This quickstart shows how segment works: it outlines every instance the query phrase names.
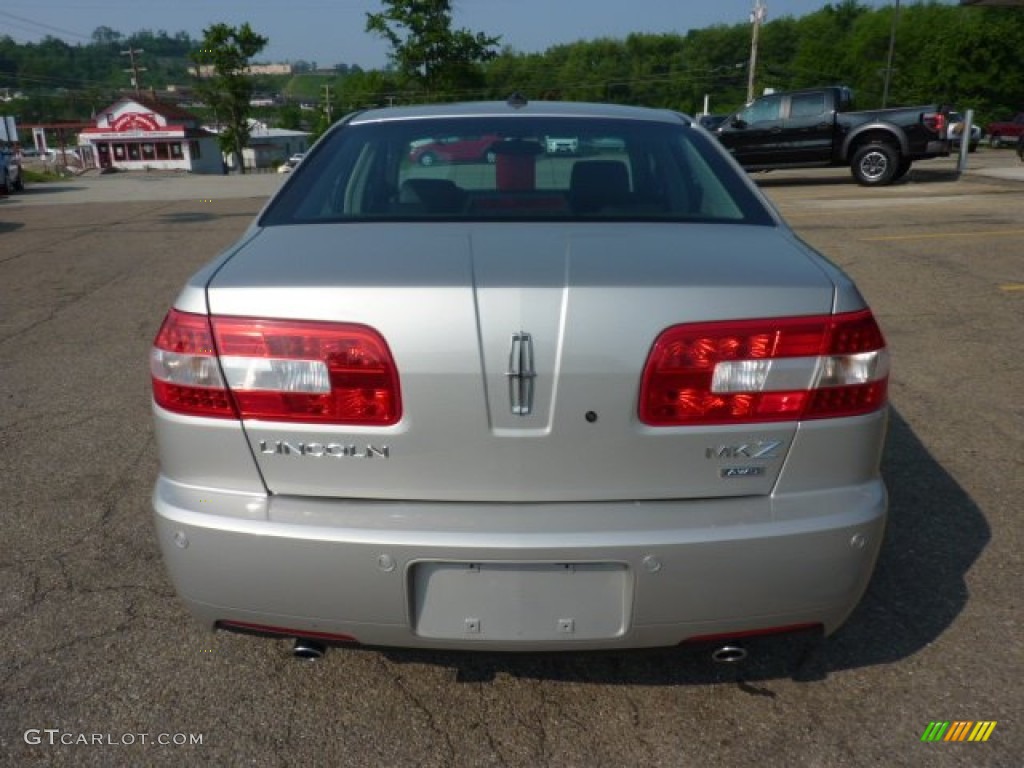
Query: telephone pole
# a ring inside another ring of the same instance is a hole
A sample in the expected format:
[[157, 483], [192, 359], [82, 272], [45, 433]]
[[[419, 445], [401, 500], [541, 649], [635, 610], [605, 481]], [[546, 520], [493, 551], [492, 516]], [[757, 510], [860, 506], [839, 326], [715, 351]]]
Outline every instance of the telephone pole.
[[330, 94], [331, 85], [326, 84], [322, 87], [324, 91], [324, 113], [326, 114], [328, 127], [332, 124], [332, 106]]
[[136, 96], [141, 96], [141, 86], [139, 73], [146, 71], [146, 68], [137, 66], [136, 55], [144, 53], [144, 49], [138, 49], [130, 48], [126, 51], [121, 51], [121, 55], [125, 55], [129, 56], [130, 62], [130, 68], [123, 71], [132, 73], [132, 85], [135, 91]]
[[748, 79], [747, 102], [753, 100], [757, 57], [757, 52], [759, 33], [760, 27], [766, 16], [767, 9], [762, 0], [755, 0], [755, 4], [750, 17], [751, 22], [753, 26], [750, 58], [748, 72]]
[[886, 108], [888, 100], [890, 87], [890, 83], [893, 70], [893, 62], [896, 34], [900, 8], [900, 0], [895, 0], [895, 5], [890, 33], [890, 36], [884, 80], [884, 85], [882, 101], [882, 108]]

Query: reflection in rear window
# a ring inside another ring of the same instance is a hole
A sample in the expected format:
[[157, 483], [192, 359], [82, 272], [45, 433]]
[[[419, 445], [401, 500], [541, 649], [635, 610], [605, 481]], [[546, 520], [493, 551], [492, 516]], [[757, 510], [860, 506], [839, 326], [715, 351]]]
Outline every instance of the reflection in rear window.
[[345, 126], [331, 134], [301, 166], [264, 213], [260, 223], [265, 226], [342, 221], [580, 220], [603, 221], [714, 221], [769, 225], [774, 223], [767, 210], [709, 138], [683, 124], [619, 120], [507, 117], [399, 120]]

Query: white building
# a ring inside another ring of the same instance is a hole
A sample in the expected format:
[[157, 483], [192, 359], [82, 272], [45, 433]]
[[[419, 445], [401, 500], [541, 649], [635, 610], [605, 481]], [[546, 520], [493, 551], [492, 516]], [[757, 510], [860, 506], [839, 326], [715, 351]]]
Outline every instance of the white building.
[[79, 142], [93, 147], [100, 168], [116, 168], [124, 170], [181, 170], [197, 173], [222, 173], [223, 163], [216, 135], [202, 128], [198, 117], [175, 105], [161, 102], [147, 97], [138, 96], [122, 98], [97, 115], [95, 126], [80, 132]]
[[[285, 129], [271, 128], [257, 120], [249, 119], [250, 139], [242, 154], [246, 169], [259, 169], [270, 168], [280, 164], [295, 154], [307, 152], [311, 143], [311, 133]], [[233, 157], [226, 157], [226, 161], [233, 170], [235, 161]], [[218, 129], [210, 126], [210, 130], [216, 131]]]

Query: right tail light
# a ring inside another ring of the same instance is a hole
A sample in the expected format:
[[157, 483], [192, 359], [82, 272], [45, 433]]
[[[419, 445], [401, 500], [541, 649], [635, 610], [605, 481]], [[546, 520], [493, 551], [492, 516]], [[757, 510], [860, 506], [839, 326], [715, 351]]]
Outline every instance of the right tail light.
[[846, 314], [700, 323], [672, 326], [658, 337], [648, 357], [641, 384], [639, 418], [645, 424], [658, 427], [750, 423], [843, 417], [869, 413], [883, 408], [886, 402], [889, 360], [882, 333], [869, 309]]

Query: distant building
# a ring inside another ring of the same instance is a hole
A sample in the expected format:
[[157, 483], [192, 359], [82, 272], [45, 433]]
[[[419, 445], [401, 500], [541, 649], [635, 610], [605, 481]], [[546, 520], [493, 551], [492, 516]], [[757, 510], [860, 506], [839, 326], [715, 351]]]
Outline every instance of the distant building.
[[136, 96], [122, 98], [98, 114], [94, 126], [83, 130], [79, 136], [79, 143], [93, 147], [100, 168], [117, 168], [125, 170], [145, 170], [149, 169], [182, 170], [197, 173], [222, 173], [223, 163], [216, 135], [202, 128], [198, 117], [180, 107], [147, 97]]
[[[249, 118], [250, 138], [242, 153], [242, 158], [246, 169], [266, 169], [279, 165], [294, 154], [306, 152], [309, 148], [312, 134], [308, 132], [268, 127], [265, 123]], [[235, 170], [235, 157], [224, 157], [230, 169]], [[221, 126], [208, 126], [207, 129], [216, 133], [220, 133]]]
[[[244, 70], [244, 74], [251, 76], [270, 75], [291, 75], [293, 71], [292, 64], [252, 64]], [[198, 73], [200, 77], [210, 77], [214, 72], [214, 67], [211, 65], [200, 65], [198, 69]]]

